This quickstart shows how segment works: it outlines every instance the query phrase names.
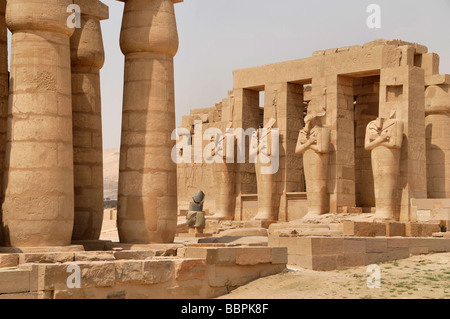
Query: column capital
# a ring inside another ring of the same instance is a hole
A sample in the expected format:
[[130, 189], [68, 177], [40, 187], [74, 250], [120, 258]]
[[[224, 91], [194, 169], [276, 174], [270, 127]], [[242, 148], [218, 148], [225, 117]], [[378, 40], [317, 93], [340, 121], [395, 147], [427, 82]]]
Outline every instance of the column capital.
[[70, 37], [73, 34], [74, 30], [67, 25], [67, 20], [70, 14], [66, 11], [69, 5], [73, 4], [72, 0], [60, 0], [56, 1], [50, 0], [43, 0], [38, 2], [33, 0], [7, 0], [6, 21], [10, 32], [30, 30], [37, 31], [47, 31], [64, 34]]
[[426, 88], [425, 94], [425, 111], [426, 115], [437, 114], [450, 114], [450, 85], [433, 85]]
[[100, 20], [104, 20], [109, 19], [109, 7], [103, 3], [99, 0], [75, 0], [74, 3], [80, 6], [82, 15], [87, 15], [92, 16]]
[[100, 69], [103, 67], [105, 60], [104, 46], [102, 36], [101, 25], [98, 19], [90, 15], [82, 15], [81, 20], [81, 28], [76, 29], [70, 40], [71, 46], [71, 62], [72, 68], [95, 68]]
[[120, 45], [122, 52], [126, 55], [132, 53], [154, 53], [175, 56], [178, 50], [179, 42], [175, 14], [174, 5], [172, 0], [153, 0], [149, 1], [133, 0], [127, 0], [125, 3], [120, 39]]

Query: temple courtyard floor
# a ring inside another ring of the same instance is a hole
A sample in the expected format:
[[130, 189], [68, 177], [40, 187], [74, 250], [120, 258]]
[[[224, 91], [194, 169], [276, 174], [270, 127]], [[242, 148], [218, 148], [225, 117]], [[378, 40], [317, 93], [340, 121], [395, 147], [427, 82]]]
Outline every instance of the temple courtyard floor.
[[367, 280], [370, 275], [366, 266], [341, 270], [322, 272], [288, 266], [288, 270], [280, 274], [256, 280], [244, 286], [238, 288], [227, 295], [220, 297], [222, 299], [450, 299], [450, 253], [414, 256], [406, 259], [378, 264], [380, 268], [380, 288], [368, 288]]
[[[368, 266], [355, 267], [343, 270], [324, 271], [315, 271], [294, 266], [288, 264], [288, 270], [280, 274], [258, 279], [234, 290], [218, 299], [450, 299], [450, 253], [436, 253], [438, 254], [418, 255], [405, 259], [377, 264], [380, 268], [380, 288], [368, 288], [367, 279], [372, 274], [367, 272]], [[117, 241], [118, 237], [114, 221], [104, 221], [102, 239]]]

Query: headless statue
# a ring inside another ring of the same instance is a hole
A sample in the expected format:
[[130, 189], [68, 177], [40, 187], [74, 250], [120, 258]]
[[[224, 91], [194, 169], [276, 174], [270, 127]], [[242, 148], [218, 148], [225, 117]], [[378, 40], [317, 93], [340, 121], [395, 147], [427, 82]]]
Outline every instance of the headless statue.
[[186, 214], [186, 222], [189, 228], [194, 230], [195, 233], [203, 233], [203, 229], [205, 228], [205, 214], [203, 210], [204, 201], [205, 199], [205, 194], [200, 190], [192, 197], [193, 201], [189, 206], [189, 210]]
[[[223, 220], [232, 220], [235, 212], [235, 173], [234, 169], [235, 165], [234, 163], [227, 163], [227, 143], [234, 142], [227, 140], [235, 137], [230, 134], [228, 135], [218, 135], [212, 138], [212, 142], [216, 145], [212, 151], [212, 156], [221, 156], [222, 162], [214, 161], [211, 166], [215, 188], [215, 211], [213, 216], [209, 217], [210, 219]], [[232, 127], [231, 121], [226, 128], [226, 131]]]
[[323, 119], [325, 118], [327, 105], [326, 92], [326, 87], [323, 91], [324, 106], [323, 112], [319, 113], [309, 112], [313, 107], [308, 107], [308, 113], [304, 120], [305, 124], [299, 135], [295, 152], [303, 155], [303, 163], [305, 175], [308, 207], [308, 214], [303, 218], [313, 218], [329, 212], [329, 197], [327, 185], [327, 180], [330, 144], [330, 129], [323, 126]]
[[330, 129], [322, 126], [322, 119], [326, 113], [324, 112], [319, 114], [310, 114], [305, 117], [305, 127], [300, 131], [296, 149], [296, 154], [302, 154], [306, 182], [308, 206], [308, 213], [305, 218], [314, 217], [327, 213], [329, 209], [329, 204], [327, 186], [327, 180], [330, 140]]
[[403, 122], [399, 120], [395, 119], [395, 111], [393, 111], [388, 119], [379, 118], [369, 123], [366, 130], [365, 149], [371, 151], [372, 167], [374, 178], [374, 183], [376, 207], [376, 211], [375, 218], [394, 220], [398, 220], [400, 211], [400, 191], [398, 182], [400, 170], [400, 160], [403, 137]]
[[[253, 134], [250, 149], [250, 157], [255, 157], [255, 169], [257, 180], [258, 204], [258, 214], [252, 219], [256, 220], [275, 221], [278, 219], [279, 199], [276, 182], [276, 173], [270, 174], [270, 167], [272, 167], [272, 161], [271, 156], [278, 153], [278, 143], [272, 144], [273, 133], [272, 129], [277, 121], [272, 118], [268, 123], [265, 128], [260, 131], [258, 130]], [[264, 134], [260, 137], [260, 133]]]

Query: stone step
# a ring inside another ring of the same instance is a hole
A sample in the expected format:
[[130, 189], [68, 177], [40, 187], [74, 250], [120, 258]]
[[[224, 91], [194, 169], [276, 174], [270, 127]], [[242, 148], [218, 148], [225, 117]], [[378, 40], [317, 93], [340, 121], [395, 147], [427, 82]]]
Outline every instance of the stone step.
[[288, 223], [282, 223], [272, 224], [269, 228], [269, 232], [276, 230], [283, 229], [330, 229], [330, 225], [328, 224], [314, 224], [308, 223], [294, 222], [290, 222]]
[[11, 269], [0, 269], [0, 294], [23, 293], [30, 292], [30, 275], [31, 271], [27, 270]]
[[225, 236], [221, 237], [214, 237], [197, 240], [199, 244], [209, 244], [207, 243], [216, 244], [226, 244], [230, 246], [267, 246], [268, 240], [268, 236], [244, 236], [246, 237], [238, 236]]
[[276, 230], [272, 232], [271, 233], [271, 234], [276, 235], [286, 235], [307, 236], [314, 236], [335, 237], [339, 237], [343, 235], [341, 231], [337, 230], [333, 230], [326, 228], [292, 228], [288, 229]]
[[239, 228], [237, 229], [230, 229], [218, 232], [220, 236], [267, 236], [269, 231], [265, 228]]

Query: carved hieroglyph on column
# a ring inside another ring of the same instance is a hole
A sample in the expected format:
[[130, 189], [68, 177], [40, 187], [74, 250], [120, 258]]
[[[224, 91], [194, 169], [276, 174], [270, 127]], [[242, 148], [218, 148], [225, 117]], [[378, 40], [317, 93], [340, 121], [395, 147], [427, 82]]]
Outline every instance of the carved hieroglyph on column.
[[431, 198], [450, 198], [450, 85], [437, 85], [429, 86], [426, 91], [426, 116], [425, 123], [426, 127], [427, 149], [428, 195]]
[[71, 92], [70, 37], [74, 30], [67, 27], [67, 8], [73, 0], [8, 0], [6, 15], [7, 26], [12, 31], [12, 45], [8, 129], [6, 151], [6, 168], [8, 172], [5, 176], [5, 199], [3, 207], [4, 220], [7, 243], [13, 246], [61, 246], [70, 244], [73, 226], [74, 212], [73, 177], [72, 107]]
[[[5, 159], [6, 132], [8, 108], [8, 84], [9, 80], [8, 73], [8, 65], [7, 30], [5, 16], [6, 4], [6, 0], [0, 0], [0, 203], [3, 199], [3, 179]], [[0, 246], [3, 246], [3, 232], [2, 213], [0, 209]]]
[[403, 122], [395, 119], [395, 110], [391, 115], [390, 119], [384, 119], [380, 118], [369, 123], [366, 130], [365, 149], [371, 151], [372, 165], [374, 180], [376, 211], [375, 218], [397, 220], [400, 212], [400, 191], [398, 182], [400, 171], [400, 160], [403, 135]]
[[[227, 146], [231, 142], [234, 148], [234, 134], [226, 134], [224, 135], [216, 136], [213, 141], [215, 145], [212, 155], [213, 157], [220, 156], [223, 162], [215, 161], [211, 164], [212, 174], [215, 186], [215, 211], [213, 216], [209, 217], [209, 219], [227, 220], [232, 220], [235, 210], [235, 166], [234, 162], [227, 161]], [[224, 132], [232, 127], [231, 121], [230, 123]]]
[[177, 188], [176, 165], [171, 158], [171, 152], [175, 143], [171, 139], [171, 134], [175, 127], [174, 80], [173, 59], [178, 49], [178, 37], [173, 0], [127, 0], [125, 3], [120, 40], [121, 49], [125, 56], [125, 78], [124, 89], [119, 184], [118, 215], [118, 228], [120, 241], [124, 243], [168, 243], [174, 240], [177, 222]]
[[74, 191], [75, 211], [74, 226], [72, 240], [98, 240], [100, 236], [103, 218], [103, 167], [102, 144], [101, 96], [100, 83], [100, 70], [103, 66], [105, 58], [100, 21], [108, 18], [108, 7], [97, 0], [79, 0], [75, 2], [81, 6], [81, 28], [77, 28], [71, 38], [72, 88], [74, 160]]
[[296, 154], [303, 154], [303, 162], [305, 174], [308, 206], [308, 213], [304, 218], [315, 217], [327, 213], [329, 209], [329, 199], [327, 187], [327, 181], [330, 141], [330, 129], [322, 126], [322, 119], [326, 113], [310, 114], [305, 117], [305, 127], [300, 131], [296, 149]]
[[[279, 200], [277, 185], [277, 175], [274, 171], [271, 175], [269, 172], [272, 165], [272, 155], [278, 156], [279, 152], [278, 147], [279, 143], [272, 143], [273, 135], [272, 129], [277, 121], [272, 118], [263, 129], [255, 131], [257, 132], [252, 137], [250, 153], [250, 159], [256, 155], [255, 165], [255, 169], [257, 180], [258, 206], [258, 214], [252, 219], [257, 220], [275, 221], [278, 220]], [[269, 170], [264, 173], [263, 170]]]

